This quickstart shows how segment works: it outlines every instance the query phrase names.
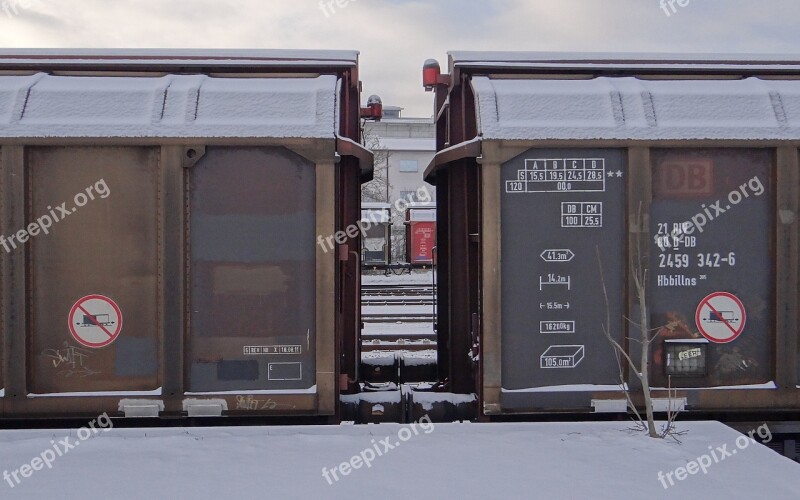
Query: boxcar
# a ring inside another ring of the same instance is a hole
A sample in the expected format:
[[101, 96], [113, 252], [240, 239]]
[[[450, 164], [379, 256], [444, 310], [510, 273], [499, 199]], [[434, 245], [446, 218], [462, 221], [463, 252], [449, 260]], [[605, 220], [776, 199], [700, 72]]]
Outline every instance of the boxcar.
[[[643, 308], [653, 341], [649, 373], [661, 410], [670, 405], [693, 412], [796, 414], [800, 406], [798, 383], [798, 217], [800, 120], [800, 59], [762, 56], [677, 57], [607, 54], [591, 55], [457, 52], [450, 55], [449, 74], [443, 74], [434, 60], [425, 64], [425, 86], [434, 91], [438, 153], [425, 174], [436, 185], [438, 205], [438, 319], [440, 380], [448, 382], [450, 392], [479, 394], [482, 416], [566, 412], [626, 411], [623, 383], [635, 390], [636, 378], [616, 358], [604, 330], [635, 359]], [[635, 276], [642, 276], [643, 291], [637, 289]]]
[[340, 382], [357, 378], [359, 241], [327, 246], [325, 238], [359, 222], [359, 182], [371, 176], [371, 155], [360, 146], [358, 53], [330, 51], [8, 51], [0, 54], [0, 188], [1, 280], [0, 413], [2, 417], [74, 417], [108, 412], [111, 416], [335, 415]]

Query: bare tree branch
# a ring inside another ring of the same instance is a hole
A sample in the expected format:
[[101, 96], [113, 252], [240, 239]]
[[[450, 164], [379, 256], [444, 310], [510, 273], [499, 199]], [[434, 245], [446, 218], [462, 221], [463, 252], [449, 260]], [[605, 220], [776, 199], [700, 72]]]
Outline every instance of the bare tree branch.
[[373, 152], [375, 169], [374, 172], [373, 180], [361, 185], [361, 199], [365, 202], [379, 202], [390, 203], [391, 190], [392, 186], [389, 177], [389, 165], [391, 154], [381, 143], [380, 137], [368, 129], [365, 129], [363, 135], [364, 146], [368, 149]]
[[638, 301], [640, 317], [638, 323], [628, 318], [624, 318], [640, 332], [639, 341], [629, 336], [629, 340], [641, 344], [641, 356], [638, 366], [622, 346], [611, 336], [610, 305], [599, 246], [596, 250], [607, 314], [606, 323], [602, 329], [605, 337], [613, 347], [619, 368], [621, 381], [625, 385], [621, 359], [624, 358], [630, 368], [641, 383], [646, 413], [646, 424], [633, 403], [628, 389], [624, 391], [629, 405], [639, 420], [639, 424], [647, 431], [649, 436], [655, 438], [664, 438], [656, 429], [652, 396], [649, 378], [650, 347], [653, 341], [659, 337], [663, 328], [650, 328], [646, 289], [648, 278], [647, 257], [642, 250], [642, 238], [644, 219], [642, 215], [642, 204], [640, 203], [635, 224], [638, 229], [636, 241], [636, 255], [629, 260], [630, 272], [633, 278], [635, 291]]
[[596, 246], [596, 251], [606, 309], [606, 324], [601, 328], [605, 336], [613, 346], [617, 364], [620, 381], [620, 385], [626, 397], [627, 406], [633, 411], [638, 420], [639, 424], [644, 425], [642, 418], [631, 398], [629, 393], [622, 368], [623, 364], [620, 356], [624, 356], [632, 370], [638, 375], [635, 364], [622, 347], [611, 337], [610, 330], [611, 319], [610, 304], [599, 247], [600, 246]]

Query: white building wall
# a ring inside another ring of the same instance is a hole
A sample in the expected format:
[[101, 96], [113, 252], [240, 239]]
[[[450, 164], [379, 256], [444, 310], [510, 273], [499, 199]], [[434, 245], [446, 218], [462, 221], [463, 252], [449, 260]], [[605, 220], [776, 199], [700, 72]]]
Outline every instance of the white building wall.
[[376, 171], [382, 171], [378, 175], [384, 175], [388, 166], [388, 189], [389, 199], [379, 201], [388, 201], [393, 207], [393, 261], [406, 262], [405, 225], [405, 211], [396, 208], [405, 209], [405, 202], [414, 201], [435, 201], [435, 187], [423, 181], [425, 170], [433, 159], [435, 152], [435, 129], [432, 119], [394, 118], [375, 123], [366, 123], [365, 132], [368, 139], [368, 147], [372, 147], [369, 138], [379, 145], [373, 149], [376, 154]]

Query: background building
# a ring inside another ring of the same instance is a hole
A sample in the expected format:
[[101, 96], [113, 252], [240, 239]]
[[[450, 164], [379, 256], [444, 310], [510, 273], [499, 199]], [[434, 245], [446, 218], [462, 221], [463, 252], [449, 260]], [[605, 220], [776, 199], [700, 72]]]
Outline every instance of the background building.
[[409, 203], [435, 201], [435, 188], [423, 180], [424, 172], [435, 154], [435, 130], [432, 118], [404, 118], [400, 107], [384, 106], [384, 116], [381, 122], [368, 122], [365, 126], [365, 145], [375, 153], [375, 180], [362, 187], [362, 202], [384, 202], [392, 204], [392, 261], [407, 262], [405, 235], [405, 207]]

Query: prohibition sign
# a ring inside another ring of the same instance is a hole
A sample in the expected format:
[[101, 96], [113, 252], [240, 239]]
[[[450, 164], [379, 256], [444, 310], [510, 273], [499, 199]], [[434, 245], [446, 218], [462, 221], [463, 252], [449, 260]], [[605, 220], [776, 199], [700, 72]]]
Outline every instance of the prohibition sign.
[[108, 346], [116, 340], [120, 333], [122, 326], [122, 316], [120, 308], [112, 299], [101, 295], [89, 295], [78, 300], [71, 308], [68, 319], [70, 331], [75, 340], [84, 346], [97, 349]]
[[722, 344], [732, 342], [743, 332], [746, 322], [746, 313], [743, 303], [735, 295], [725, 292], [717, 292], [708, 296], [701, 301], [697, 309], [695, 318], [696, 324], [700, 332], [704, 337], [712, 342]]

